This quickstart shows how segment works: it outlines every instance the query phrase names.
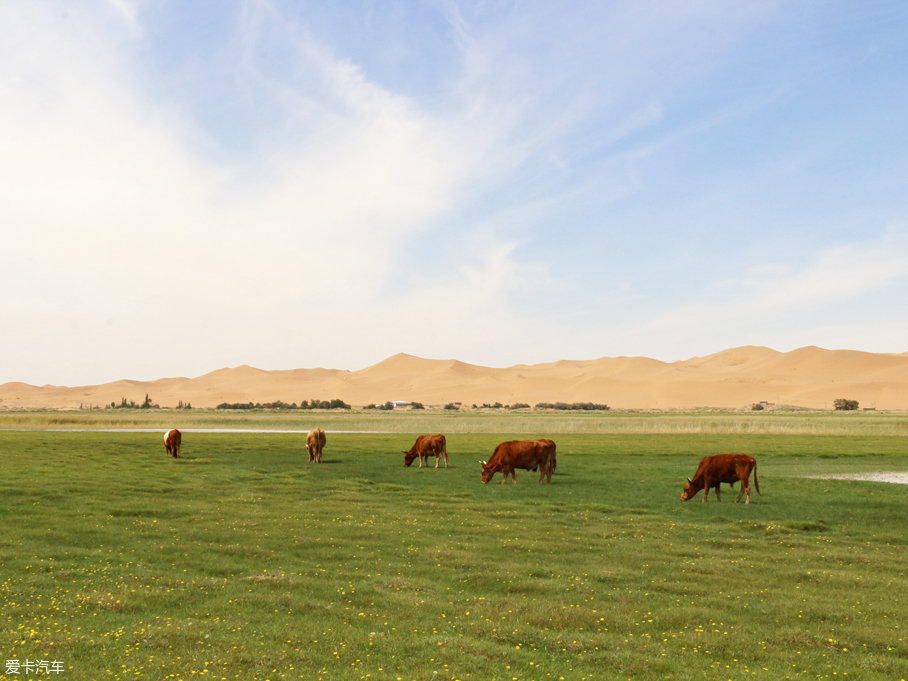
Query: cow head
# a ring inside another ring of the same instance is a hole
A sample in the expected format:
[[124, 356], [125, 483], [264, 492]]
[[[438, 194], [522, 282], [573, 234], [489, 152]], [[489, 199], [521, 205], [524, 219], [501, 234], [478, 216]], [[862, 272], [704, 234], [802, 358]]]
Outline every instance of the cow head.
[[682, 501], [686, 501], [693, 497], [699, 490], [694, 488], [693, 483], [690, 478], [687, 478], [687, 482], [682, 492], [681, 499]]
[[405, 459], [404, 463], [406, 467], [409, 467], [412, 463], [417, 457], [416, 451], [402, 451], [405, 455]]
[[480, 460], [481, 468], [481, 480], [484, 484], [489, 482], [493, 476], [496, 471], [494, 467], [489, 465], [486, 461]]

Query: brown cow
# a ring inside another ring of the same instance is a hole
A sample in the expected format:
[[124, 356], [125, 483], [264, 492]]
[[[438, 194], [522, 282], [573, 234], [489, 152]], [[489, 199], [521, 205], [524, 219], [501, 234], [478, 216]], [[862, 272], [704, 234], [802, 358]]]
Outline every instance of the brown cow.
[[488, 483], [496, 472], [501, 472], [503, 476], [502, 484], [506, 484], [508, 476], [512, 477], [514, 485], [516, 482], [515, 468], [534, 470], [538, 467], [540, 472], [539, 483], [545, 479], [550, 483], [555, 464], [556, 446], [551, 439], [539, 439], [530, 441], [509, 441], [498, 444], [488, 462], [481, 461], [481, 479], [483, 483]]
[[436, 463], [435, 468], [437, 469], [439, 465], [441, 456], [444, 456], [445, 466], [447, 469], [449, 461], [446, 449], [446, 440], [445, 436], [441, 434], [435, 435], [424, 435], [418, 436], [413, 446], [408, 451], [404, 451], [405, 457], [405, 466], [409, 467], [414, 460], [419, 457], [419, 468], [423, 468], [423, 461], [431, 456], [436, 457]]
[[180, 457], [179, 453], [181, 445], [181, 432], [175, 428], [165, 432], [163, 440], [164, 442], [165, 452], [173, 457]]
[[309, 457], [309, 462], [322, 463], [322, 451], [326, 444], [326, 438], [325, 431], [320, 428], [314, 428], [307, 435], [306, 447]]
[[761, 494], [758, 483], [755, 458], [745, 454], [720, 454], [703, 457], [693, 478], [688, 478], [681, 497], [682, 502], [688, 500], [701, 490], [705, 490], [702, 501], [706, 503], [710, 488], [715, 488], [717, 501], [721, 501], [720, 494], [720, 483], [727, 483], [732, 484], [741, 480], [741, 489], [735, 500], [736, 504], [746, 493], [746, 503], [750, 504], [750, 490], [749, 477], [752, 470], [756, 489]]

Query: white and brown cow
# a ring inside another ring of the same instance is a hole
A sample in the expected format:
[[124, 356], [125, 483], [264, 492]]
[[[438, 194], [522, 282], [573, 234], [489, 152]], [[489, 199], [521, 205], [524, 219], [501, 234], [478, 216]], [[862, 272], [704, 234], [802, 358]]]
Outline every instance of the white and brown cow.
[[181, 437], [181, 432], [175, 428], [165, 432], [163, 440], [164, 444], [165, 452], [173, 457], [180, 457]]

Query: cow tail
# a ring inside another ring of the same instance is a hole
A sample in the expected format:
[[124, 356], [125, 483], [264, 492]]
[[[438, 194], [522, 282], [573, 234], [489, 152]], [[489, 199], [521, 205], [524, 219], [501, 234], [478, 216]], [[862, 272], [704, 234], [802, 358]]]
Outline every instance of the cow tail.
[[757, 474], [757, 463], [755, 459], [754, 461], [754, 470], [753, 468], [754, 476], [754, 484], [756, 489], [761, 496], [763, 495], [760, 491]]

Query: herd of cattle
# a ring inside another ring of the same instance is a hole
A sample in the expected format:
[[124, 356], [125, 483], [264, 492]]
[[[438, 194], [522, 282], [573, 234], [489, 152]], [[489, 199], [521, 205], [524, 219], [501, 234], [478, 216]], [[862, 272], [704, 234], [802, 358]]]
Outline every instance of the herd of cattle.
[[[550, 482], [556, 466], [556, 444], [550, 439], [502, 442], [496, 448], [488, 461], [481, 461], [481, 483], [488, 483], [497, 472], [503, 474], [502, 484], [506, 483], [509, 476], [516, 485], [515, 469], [539, 471], [539, 483]], [[721, 502], [720, 483], [734, 484], [740, 480], [741, 486], [735, 502], [746, 496], [745, 503], [750, 504], [750, 486], [749, 479], [752, 471], [757, 492], [761, 494], [757, 476], [755, 458], [745, 454], [721, 454], [703, 457], [693, 478], [688, 478], [681, 496], [681, 501], [687, 501], [700, 491], [704, 491], [702, 502], [706, 502], [710, 489], [715, 489], [716, 500]], [[436, 470], [443, 457], [446, 469], [449, 462], [444, 434], [418, 436], [412, 448], [404, 452], [404, 465], [408, 467], [418, 458], [420, 468], [434, 455]], [[306, 448], [311, 463], [321, 463], [323, 450], [326, 444], [326, 435], [324, 429], [316, 428], [307, 433]], [[164, 433], [165, 452], [173, 457], [179, 457], [182, 436], [180, 430], [173, 428]]]

